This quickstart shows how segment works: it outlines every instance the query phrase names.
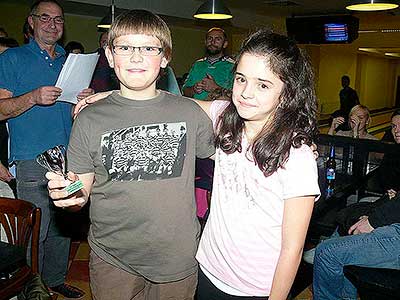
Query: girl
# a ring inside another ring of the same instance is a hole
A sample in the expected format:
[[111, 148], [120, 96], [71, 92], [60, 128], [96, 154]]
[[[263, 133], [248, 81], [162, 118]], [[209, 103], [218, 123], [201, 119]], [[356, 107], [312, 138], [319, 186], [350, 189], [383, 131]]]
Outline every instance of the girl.
[[[244, 299], [286, 299], [296, 274], [302, 254], [303, 246], [315, 198], [319, 193], [316, 163], [310, 146], [316, 131], [316, 98], [313, 86], [313, 73], [310, 65], [294, 42], [285, 37], [266, 30], [259, 30], [246, 39], [237, 58], [232, 101], [197, 101], [213, 120], [216, 133], [215, 143], [217, 147], [211, 210], [200, 244], [197, 256], [200, 266], [198, 293], [199, 300]], [[106, 95], [102, 94], [78, 103], [76, 112]]]
[[226, 299], [249, 299], [256, 296], [262, 299], [286, 299], [296, 274], [315, 198], [319, 193], [316, 163], [310, 145], [316, 130], [316, 97], [314, 92], [312, 71], [309, 63], [294, 43], [286, 37], [260, 29], [244, 41], [236, 62], [232, 101], [198, 102], [213, 120], [216, 130], [216, 150], [214, 181], [210, 215], [201, 239], [197, 255], [200, 266], [198, 293], [199, 300]]

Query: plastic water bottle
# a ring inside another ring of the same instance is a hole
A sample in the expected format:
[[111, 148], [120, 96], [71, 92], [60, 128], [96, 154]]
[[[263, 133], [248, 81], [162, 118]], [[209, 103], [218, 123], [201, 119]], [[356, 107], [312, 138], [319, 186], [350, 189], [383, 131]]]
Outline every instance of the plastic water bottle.
[[327, 191], [327, 195], [328, 197], [332, 195], [334, 189], [334, 185], [336, 176], [336, 170], [335, 151], [335, 147], [331, 145], [330, 150], [329, 158], [326, 162], [326, 175]]

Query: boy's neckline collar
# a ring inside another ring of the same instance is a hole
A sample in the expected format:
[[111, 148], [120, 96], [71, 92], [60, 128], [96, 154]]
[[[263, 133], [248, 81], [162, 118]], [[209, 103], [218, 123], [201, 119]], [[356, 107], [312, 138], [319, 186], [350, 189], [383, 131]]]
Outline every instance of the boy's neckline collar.
[[146, 101], [151, 100], [159, 96], [160, 94], [160, 90], [156, 89], [155, 91], [155, 95], [149, 98], [141, 99], [132, 98], [128, 96], [122, 95], [122, 90], [119, 90], [118, 93], [120, 96], [124, 98], [133, 100], [138, 101]]
[[114, 90], [110, 96], [117, 102], [127, 105], [140, 107], [141, 106], [150, 106], [158, 103], [162, 101], [164, 101], [163, 100], [165, 96], [165, 92], [161, 90], [157, 90], [157, 94], [155, 97], [148, 99], [142, 100], [138, 100], [127, 98], [121, 95], [119, 90], [115, 91]]

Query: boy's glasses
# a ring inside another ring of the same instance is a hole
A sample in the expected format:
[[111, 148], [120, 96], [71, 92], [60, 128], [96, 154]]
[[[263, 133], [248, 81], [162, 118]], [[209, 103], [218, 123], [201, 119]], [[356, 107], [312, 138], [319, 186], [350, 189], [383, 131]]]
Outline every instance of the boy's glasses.
[[38, 15], [34, 14], [30, 14], [33, 16], [38, 18], [41, 22], [46, 23], [51, 22], [49, 21], [54, 20], [54, 23], [59, 24], [63, 24], [65, 19], [60, 16], [52, 17], [46, 14]]
[[135, 49], [138, 49], [139, 53], [144, 56], [155, 56], [159, 55], [162, 51], [163, 50], [161, 47], [151, 46], [138, 46], [118, 45], [111, 46], [112, 47], [114, 54], [122, 56], [132, 56], [135, 51]]

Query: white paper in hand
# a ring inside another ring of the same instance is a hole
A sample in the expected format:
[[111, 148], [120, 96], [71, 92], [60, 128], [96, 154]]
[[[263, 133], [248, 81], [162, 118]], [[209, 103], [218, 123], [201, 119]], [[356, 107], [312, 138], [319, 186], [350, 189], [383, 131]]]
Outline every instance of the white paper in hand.
[[56, 101], [62, 101], [69, 102], [75, 104], [77, 103], [77, 95], [84, 89], [88, 88], [90, 83], [99, 57], [99, 53], [87, 54], [75, 54], [71, 53], [64, 64], [56, 83], [55, 86], [61, 88], [62, 92], [61, 96]]

